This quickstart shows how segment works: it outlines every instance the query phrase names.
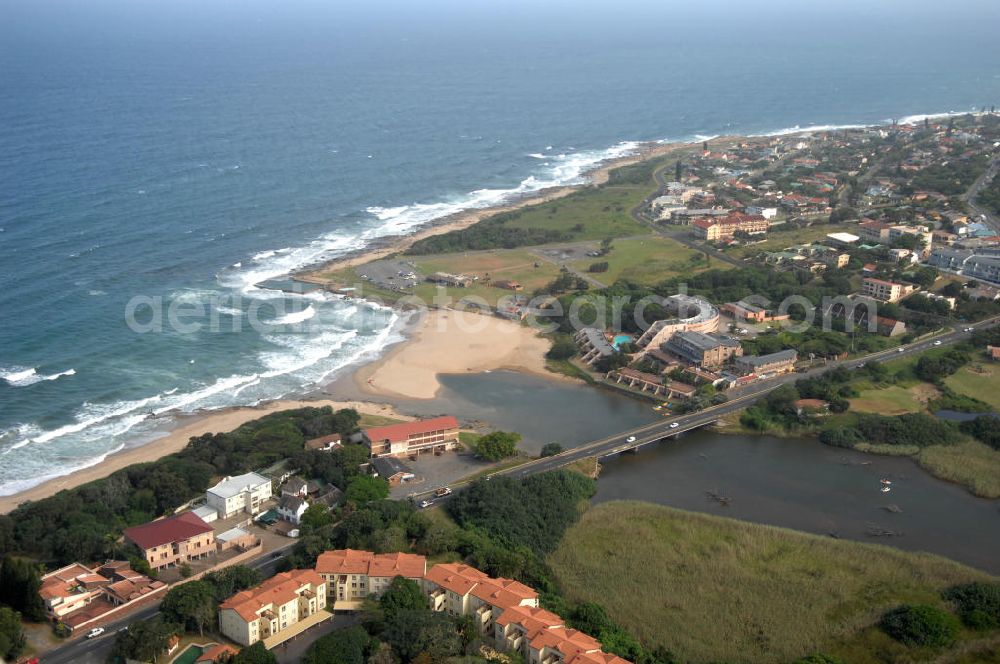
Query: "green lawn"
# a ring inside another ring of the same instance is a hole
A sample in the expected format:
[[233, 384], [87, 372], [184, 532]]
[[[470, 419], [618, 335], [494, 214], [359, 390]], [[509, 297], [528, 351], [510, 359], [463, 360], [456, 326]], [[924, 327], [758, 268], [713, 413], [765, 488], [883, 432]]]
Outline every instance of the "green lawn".
[[361, 413], [360, 415], [359, 426], [363, 428], [389, 425], [399, 423], [405, 420], [380, 415]]
[[979, 399], [987, 403], [996, 410], [1000, 412], [1000, 365], [990, 363], [985, 360], [980, 361], [973, 361], [945, 379], [945, 384], [958, 393]]
[[580, 271], [586, 272], [589, 266], [595, 263], [607, 261], [609, 265], [608, 272], [593, 273], [593, 277], [603, 283], [610, 285], [620, 279], [625, 279], [644, 284], [655, 284], [672, 277], [697, 273], [710, 268], [725, 268], [731, 266], [727, 263], [713, 259], [706, 263], [703, 253], [691, 249], [671, 239], [653, 235], [616, 240], [610, 253], [605, 257], [583, 259], [570, 262], [570, 266]]
[[884, 415], [896, 415], [917, 412], [924, 410], [925, 406], [920, 396], [926, 397], [937, 392], [931, 386], [923, 383], [910, 387], [905, 387], [897, 385], [878, 387], [862, 390], [859, 397], [850, 399], [851, 411], [876, 413]]
[[[586, 187], [563, 198], [525, 208], [507, 225], [511, 227], [555, 230], [573, 233], [573, 241], [600, 240], [607, 237], [624, 237], [642, 233], [648, 230], [631, 217], [630, 210], [642, 201], [655, 188], [651, 181], [649, 184], [606, 185], [598, 187]], [[578, 224], [582, 224], [582, 230], [572, 230]]]
[[611, 502], [592, 507], [566, 534], [559, 549], [548, 558], [563, 594], [573, 601], [596, 601], [648, 646], [664, 645], [683, 662], [786, 662], [816, 651], [839, 655], [853, 664], [918, 660], [907, 649], [870, 628], [885, 610], [905, 601], [943, 605], [937, 592], [952, 584], [978, 579], [989, 580], [988, 575], [937, 556], [908, 553], [883, 546], [839, 540], [637, 502]]

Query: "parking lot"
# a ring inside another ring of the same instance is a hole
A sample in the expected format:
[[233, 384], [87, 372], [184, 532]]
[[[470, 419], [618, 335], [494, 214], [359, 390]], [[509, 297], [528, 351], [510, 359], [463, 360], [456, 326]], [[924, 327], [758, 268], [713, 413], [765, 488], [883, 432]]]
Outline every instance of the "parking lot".
[[475, 458], [470, 451], [448, 451], [439, 456], [431, 454], [419, 455], [416, 461], [402, 459], [403, 463], [410, 467], [416, 476], [414, 480], [406, 482], [392, 489], [391, 494], [392, 499], [403, 499], [414, 493], [424, 493], [450, 484], [495, 465]]
[[412, 263], [407, 261], [386, 259], [372, 262], [358, 268], [357, 272], [362, 279], [382, 288], [394, 290], [410, 290], [421, 280]]

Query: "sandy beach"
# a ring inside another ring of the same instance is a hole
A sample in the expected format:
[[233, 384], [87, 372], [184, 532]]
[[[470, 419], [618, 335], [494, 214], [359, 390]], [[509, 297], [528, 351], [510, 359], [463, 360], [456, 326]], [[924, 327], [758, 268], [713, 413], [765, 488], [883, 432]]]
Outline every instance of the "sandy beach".
[[433, 399], [442, 388], [437, 376], [444, 374], [478, 373], [501, 369], [506, 369], [552, 377], [561, 377], [546, 370], [544, 356], [550, 345], [549, 341], [539, 336], [528, 327], [493, 316], [466, 311], [434, 310], [424, 313], [422, 322], [415, 328], [409, 341], [396, 347], [380, 359], [362, 367], [353, 375], [360, 392], [374, 396], [410, 399]]
[[233, 408], [201, 415], [188, 416], [164, 436], [147, 444], [127, 449], [109, 456], [101, 463], [43, 483], [21, 492], [7, 496], [0, 496], [0, 514], [6, 514], [22, 502], [42, 499], [57, 493], [107, 476], [129, 465], [150, 462], [183, 449], [191, 438], [205, 434], [231, 431], [247, 422], [277, 411], [305, 407], [317, 407], [330, 406], [335, 409], [353, 408], [359, 412], [408, 420], [413, 418], [400, 413], [388, 404], [377, 404], [358, 401], [321, 400], [282, 400], [270, 402], [255, 408]]

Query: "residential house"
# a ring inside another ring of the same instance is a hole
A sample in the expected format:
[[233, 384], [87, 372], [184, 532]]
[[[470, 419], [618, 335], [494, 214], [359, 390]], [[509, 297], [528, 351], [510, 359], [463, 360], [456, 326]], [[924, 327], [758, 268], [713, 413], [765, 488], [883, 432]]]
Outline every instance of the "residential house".
[[728, 313], [737, 321], [749, 321], [755, 323], [761, 323], [789, 319], [787, 314], [782, 315], [744, 300], [741, 300], [736, 302], [726, 303], [719, 308]]
[[260, 511], [263, 503], [272, 497], [272, 487], [271, 480], [256, 473], [251, 472], [238, 476], [226, 477], [217, 484], [206, 491], [206, 503], [217, 510], [220, 519], [226, 519], [238, 513], [243, 512], [254, 515]]
[[222, 603], [219, 609], [219, 623], [222, 634], [244, 647], [261, 641], [269, 649], [300, 633], [306, 628], [333, 616], [325, 610], [327, 595], [325, 580], [313, 569], [298, 569], [278, 574], [257, 587], [238, 593]]
[[307, 482], [299, 477], [291, 477], [282, 487], [281, 492], [281, 496], [294, 496], [304, 498], [307, 494]]
[[867, 242], [882, 243], [888, 243], [890, 240], [890, 224], [872, 220], [867, 220], [858, 224], [858, 235]]
[[328, 452], [338, 448], [342, 446], [342, 436], [338, 433], [307, 440], [305, 444], [306, 449]]
[[459, 439], [459, 425], [457, 419], [451, 415], [434, 418], [364, 429], [362, 433], [363, 442], [370, 447], [372, 457], [389, 456], [404, 456], [431, 451], [444, 451], [457, 448]]
[[42, 576], [39, 593], [50, 617], [73, 630], [85, 625], [92, 624], [106, 614], [125, 604], [166, 591], [166, 584], [134, 571], [127, 561], [108, 561], [95, 570], [76, 562]]
[[399, 485], [404, 482], [412, 480], [415, 478], [413, 471], [405, 464], [395, 457], [388, 456], [372, 458], [370, 465], [372, 474], [377, 477], [381, 477], [387, 481], [390, 487], [394, 487]]
[[305, 498], [298, 495], [282, 495], [278, 502], [276, 509], [280, 518], [296, 525], [300, 524], [301, 517], [309, 506], [309, 504]]
[[213, 528], [192, 512], [183, 513], [125, 529], [124, 534], [126, 542], [133, 544], [140, 549], [151, 568], [156, 569], [178, 565], [197, 559], [201, 559], [215, 552], [215, 541]]
[[204, 649], [193, 664], [223, 664], [230, 661], [240, 650], [228, 644], [217, 644]]

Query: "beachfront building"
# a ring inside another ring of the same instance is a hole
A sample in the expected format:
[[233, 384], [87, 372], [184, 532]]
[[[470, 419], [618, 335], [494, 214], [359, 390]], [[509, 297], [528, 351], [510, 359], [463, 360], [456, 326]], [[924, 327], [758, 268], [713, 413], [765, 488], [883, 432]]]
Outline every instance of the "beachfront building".
[[342, 436], [338, 433], [316, 438], [310, 439], [306, 441], [305, 446], [306, 450], [312, 450], [329, 452], [342, 447]]
[[363, 430], [362, 435], [363, 442], [370, 447], [372, 457], [391, 456], [406, 456], [431, 451], [444, 451], [457, 448], [459, 437], [459, 424], [454, 416], [443, 416], [436, 418], [370, 428]]
[[256, 473], [251, 472], [239, 476], [227, 477], [206, 491], [206, 501], [208, 505], [216, 510], [220, 519], [226, 519], [238, 513], [243, 512], [254, 515], [260, 511], [263, 503], [272, 497], [272, 487], [271, 480]]
[[687, 362], [710, 369], [721, 367], [732, 358], [742, 356], [743, 352], [740, 342], [731, 338], [716, 334], [707, 334], [699, 332], [684, 331], [676, 333], [663, 346], [663, 350]]
[[426, 557], [418, 555], [403, 553], [377, 554], [367, 551], [344, 549], [324, 552], [317, 559], [315, 570], [325, 580], [329, 602], [336, 610], [349, 610], [359, 608], [362, 601], [368, 597], [379, 597], [397, 575], [418, 582], [422, 580], [426, 572]]
[[697, 390], [695, 386], [677, 381], [666, 380], [661, 376], [644, 372], [629, 368], [623, 368], [608, 373], [606, 380], [648, 393], [655, 396], [670, 399], [685, 399], [694, 396]]
[[298, 569], [278, 574], [257, 587], [236, 594], [221, 604], [219, 610], [219, 623], [222, 634], [245, 647], [262, 640], [265, 648], [272, 648], [332, 616], [326, 609], [326, 581], [312, 569]]
[[661, 348], [674, 334], [685, 331], [707, 333], [715, 332], [718, 328], [720, 320], [720, 310], [704, 299], [688, 295], [676, 294], [666, 298], [662, 306], [675, 317], [653, 322], [634, 343], [636, 347], [643, 349], [644, 355]]
[[151, 568], [158, 569], [182, 564], [192, 560], [204, 558], [215, 551], [215, 540], [213, 528], [193, 512], [183, 513], [125, 529], [124, 534], [125, 540], [140, 549]]
[[862, 280], [863, 295], [882, 302], [894, 303], [911, 294], [914, 290], [914, 286], [907, 284], [903, 284], [875, 278], [871, 277], [867, 277]]

